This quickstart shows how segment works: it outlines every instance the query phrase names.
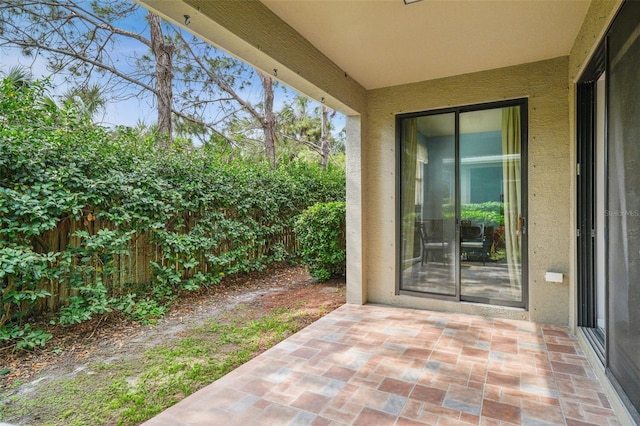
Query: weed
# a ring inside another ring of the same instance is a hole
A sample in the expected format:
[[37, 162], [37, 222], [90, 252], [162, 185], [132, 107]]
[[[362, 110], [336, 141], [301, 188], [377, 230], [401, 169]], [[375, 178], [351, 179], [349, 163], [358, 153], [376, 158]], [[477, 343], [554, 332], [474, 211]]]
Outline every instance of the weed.
[[222, 322], [212, 322], [192, 330], [183, 338], [168, 341], [163, 345], [148, 350], [138, 359], [121, 360], [116, 363], [99, 363], [89, 366], [90, 374], [83, 373], [73, 378], [57, 380], [48, 387], [56, 392], [41, 391], [34, 395], [16, 397], [10, 405], [0, 411], [3, 421], [22, 421], [36, 409], [39, 417], [38, 423], [55, 425], [108, 424], [131, 425], [141, 423], [251, 359], [258, 352], [278, 342], [299, 328], [300, 316], [309, 313], [302, 308], [276, 309], [263, 316], [254, 316], [247, 307], [241, 307]]

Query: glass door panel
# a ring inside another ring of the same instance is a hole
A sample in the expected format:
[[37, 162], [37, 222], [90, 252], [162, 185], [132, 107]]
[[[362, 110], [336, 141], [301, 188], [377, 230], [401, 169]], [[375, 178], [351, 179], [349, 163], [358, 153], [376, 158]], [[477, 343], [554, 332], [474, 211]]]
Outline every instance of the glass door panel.
[[640, 124], [640, 76], [637, 71], [640, 60], [640, 2], [626, 2], [611, 30], [609, 42], [607, 77], [609, 81], [607, 117], [608, 141], [608, 207], [606, 214], [608, 229], [607, 247], [608, 259], [608, 323], [607, 344], [608, 367], [637, 412], [640, 408], [640, 199], [640, 174], [638, 170], [640, 163]]
[[401, 160], [401, 184], [402, 252], [401, 259], [402, 269], [401, 289], [405, 290], [451, 296], [456, 296], [456, 265], [454, 253], [456, 249], [455, 204], [455, 112], [404, 119], [401, 122], [402, 155]]
[[505, 304], [522, 302], [522, 275], [521, 270], [522, 248], [522, 229], [521, 134], [520, 106], [509, 107], [460, 113], [459, 171], [460, 213], [460, 265], [461, 295], [463, 299]]

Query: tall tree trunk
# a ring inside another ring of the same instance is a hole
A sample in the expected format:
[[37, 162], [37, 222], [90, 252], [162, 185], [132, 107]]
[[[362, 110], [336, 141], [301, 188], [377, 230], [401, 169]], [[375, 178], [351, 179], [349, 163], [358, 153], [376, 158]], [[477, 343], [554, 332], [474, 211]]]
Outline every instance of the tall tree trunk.
[[326, 168], [328, 164], [329, 154], [329, 149], [328, 126], [328, 110], [326, 106], [322, 104], [321, 109], [321, 133], [320, 148], [321, 164], [322, 168]]
[[264, 95], [263, 103], [264, 113], [261, 122], [262, 128], [264, 132], [265, 154], [270, 160], [274, 168], [276, 164], [276, 153], [275, 149], [276, 137], [276, 117], [273, 110], [274, 95], [273, 88], [273, 82], [271, 77], [258, 71], [262, 83]]
[[162, 147], [166, 148], [172, 139], [172, 99], [173, 95], [172, 88], [173, 73], [172, 68], [172, 61], [175, 48], [174, 44], [166, 43], [165, 44], [159, 17], [149, 11], [148, 17], [150, 29], [152, 51], [156, 60], [156, 93], [158, 117], [158, 131], [166, 137], [160, 142]]

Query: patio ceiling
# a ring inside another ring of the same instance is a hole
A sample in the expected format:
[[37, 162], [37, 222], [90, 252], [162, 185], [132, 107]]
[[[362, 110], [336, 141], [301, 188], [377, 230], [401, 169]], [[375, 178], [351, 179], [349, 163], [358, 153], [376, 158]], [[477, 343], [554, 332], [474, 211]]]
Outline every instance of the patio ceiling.
[[449, 1], [427, 0], [407, 5], [401, 0], [358, 1], [316, 0], [260, 0], [271, 10], [365, 88], [372, 89], [498, 68], [568, 55], [591, 2], [584, 0], [536, 1]]
[[186, 29], [269, 74], [310, 97], [325, 101], [328, 106], [349, 115], [361, 113], [365, 110], [367, 90], [505, 67], [568, 55], [588, 10], [590, 0], [437, 1], [425, 0], [405, 6], [403, 0], [245, 0], [241, 1], [181, 0], [134, 0]]

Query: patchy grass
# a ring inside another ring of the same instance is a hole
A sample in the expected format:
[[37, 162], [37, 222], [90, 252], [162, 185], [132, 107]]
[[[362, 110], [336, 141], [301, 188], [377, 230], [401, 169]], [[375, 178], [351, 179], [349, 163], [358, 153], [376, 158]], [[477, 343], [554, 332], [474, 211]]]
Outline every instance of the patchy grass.
[[276, 298], [238, 305], [211, 319], [207, 320], [175, 337], [142, 351], [136, 351], [112, 361], [87, 363], [85, 368], [71, 377], [50, 378], [50, 382], [31, 391], [19, 392], [9, 397], [0, 396], [0, 421], [49, 425], [96, 425], [107, 424], [130, 425], [139, 424], [224, 375], [263, 351], [334, 309], [344, 300], [344, 288], [336, 287], [331, 301], [319, 303], [317, 293], [306, 299], [287, 294], [280, 303]]

